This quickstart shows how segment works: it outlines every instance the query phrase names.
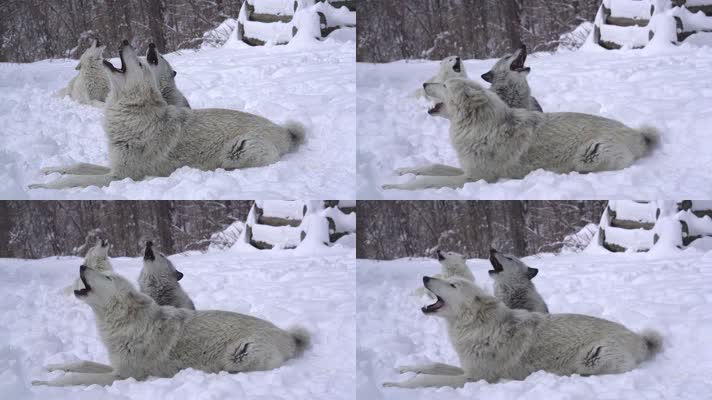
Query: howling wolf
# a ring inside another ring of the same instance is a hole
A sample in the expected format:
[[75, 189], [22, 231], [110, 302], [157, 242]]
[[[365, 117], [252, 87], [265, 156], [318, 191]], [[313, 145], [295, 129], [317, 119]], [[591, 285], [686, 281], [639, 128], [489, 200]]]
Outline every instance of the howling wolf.
[[144, 264], [138, 279], [139, 287], [140, 291], [154, 299], [160, 305], [168, 305], [180, 308], [195, 309], [193, 302], [183, 289], [179, 282], [183, 277], [183, 273], [177, 270], [173, 264], [164, 254], [160, 253], [156, 254], [153, 249], [153, 243], [149, 241], [145, 244], [144, 257]]
[[141, 61], [126, 39], [120, 51], [121, 68], [117, 69], [109, 61], [104, 61], [105, 68], [110, 71], [111, 87], [105, 110], [104, 128], [109, 142], [110, 168], [88, 164], [79, 164], [62, 168], [47, 168], [42, 172], [58, 172], [70, 175], [48, 184], [33, 184], [29, 188], [46, 188], [57, 189], [70, 187], [103, 186], [109, 185], [111, 181], [126, 179], [141, 180], [149, 176], [168, 176], [179, 167], [188, 166], [208, 171], [220, 168], [229, 170], [265, 166], [276, 162], [287, 153], [296, 151], [305, 138], [303, 125], [288, 121], [284, 126], [280, 126], [260, 116], [232, 110], [220, 109], [204, 109], [196, 110], [168, 105], [160, 93], [156, 79], [150, 67]]
[[79, 273], [84, 287], [74, 291], [75, 296], [90, 306], [94, 313], [98, 332], [109, 355], [110, 365], [88, 361], [46, 366], [49, 371], [60, 370], [73, 373], [65, 375], [53, 381], [32, 381], [36, 385], [64, 386], [75, 385], [111, 385], [114, 381], [130, 378], [143, 381], [150, 376], [171, 377], [183, 369], [191, 368], [211, 373], [226, 371], [230, 373], [271, 370], [280, 367], [288, 360], [299, 356], [309, 347], [310, 336], [304, 329], [299, 327], [283, 330], [268, 321], [247, 315], [224, 311], [198, 311], [159, 305], [149, 297], [136, 290], [130, 282], [120, 275], [111, 272], [102, 273], [81, 265]]
[[67, 88], [60, 90], [56, 95], [62, 97], [67, 94], [73, 99], [81, 103], [102, 107], [108, 94], [110, 88], [109, 77], [102, 64], [103, 60], [103, 52], [106, 46], [102, 46], [99, 41], [95, 39], [92, 44], [82, 55], [76, 68], [80, 73], [71, 80]]
[[446, 386], [461, 387], [466, 383], [482, 380], [492, 383], [503, 379], [522, 380], [534, 372], [541, 370], [560, 375], [594, 375], [624, 373], [635, 368], [642, 362], [651, 359], [662, 349], [662, 338], [657, 332], [649, 330], [637, 334], [618, 323], [585, 315], [571, 314], [546, 314], [518, 309], [512, 310], [496, 299], [490, 296], [471, 282], [463, 279], [443, 280], [423, 276], [424, 286], [436, 296], [436, 303], [422, 308], [423, 313], [440, 317], [446, 320], [449, 339], [460, 360], [461, 367], [439, 363], [419, 366], [406, 366], [398, 368], [399, 373], [414, 372], [420, 375], [408, 381], [396, 383], [384, 383], [384, 386], [409, 388]]
[[524, 66], [527, 55], [527, 50], [525, 45], [523, 45], [511, 55], [506, 55], [497, 62], [490, 71], [481, 75], [482, 79], [491, 83], [490, 90], [494, 91], [509, 107], [516, 108], [524, 108], [533, 111], [542, 111], [541, 107], [536, 99], [530, 95], [530, 90], [527, 80], [527, 76], [530, 72], [530, 68]]
[[653, 150], [659, 142], [659, 132], [653, 127], [631, 128], [617, 121], [597, 116], [579, 113], [544, 113], [509, 107], [494, 93], [469, 80], [463, 79], [451, 79], [443, 83], [429, 83], [424, 85], [426, 93], [440, 101], [427, 112], [450, 120], [450, 141], [458, 156], [461, 168], [437, 164], [420, 167], [398, 169], [395, 173], [404, 174], [428, 175], [405, 184], [383, 185], [383, 189], [402, 189], [411, 190], [446, 187], [455, 188], [462, 187], [465, 183], [482, 180], [493, 182], [503, 178], [519, 179], [540, 168], [557, 173], [611, 171], [626, 168]]

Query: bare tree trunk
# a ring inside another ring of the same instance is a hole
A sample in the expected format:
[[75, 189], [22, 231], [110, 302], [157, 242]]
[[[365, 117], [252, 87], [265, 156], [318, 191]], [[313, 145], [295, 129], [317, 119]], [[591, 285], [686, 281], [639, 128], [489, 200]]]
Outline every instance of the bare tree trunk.
[[156, 47], [160, 53], [166, 53], [166, 40], [163, 27], [164, 21], [164, 6], [162, 0], [143, 0], [145, 1], [148, 14], [149, 28], [153, 43], [155, 43]]

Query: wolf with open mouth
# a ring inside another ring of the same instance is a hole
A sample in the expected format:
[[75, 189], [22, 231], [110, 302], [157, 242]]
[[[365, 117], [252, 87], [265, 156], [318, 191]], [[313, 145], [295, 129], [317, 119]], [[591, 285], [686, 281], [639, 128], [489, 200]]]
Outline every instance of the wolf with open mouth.
[[473, 283], [463, 279], [443, 280], [424, 276], [423, 285], [436, 296], [435, 302], [421, 309], [424, 314], [444, 318], [447, 324], [448, 337], [460, 361], [460, 367], [440, 363], [398, 367], [399, 373], [413, 372], [419, 375], [408, 381], [383, 383], [388, 387], [414, 388], [425, 387], [462, 387], [468, 382], [483, 380], [492, 383], [505, 379], [520, 380], [539, 370], [565, 376], [577, 374], [581, 376], [622, 373], [634, 369], [642, 362], [652, 359], [662, 348], [662, 338], [659, 333], [651, 330], [635, 333], [618, 323], [590, 316], [574, 314], [546, 314], [518, 309], [512, 310], [497, 299], [489, 295]]

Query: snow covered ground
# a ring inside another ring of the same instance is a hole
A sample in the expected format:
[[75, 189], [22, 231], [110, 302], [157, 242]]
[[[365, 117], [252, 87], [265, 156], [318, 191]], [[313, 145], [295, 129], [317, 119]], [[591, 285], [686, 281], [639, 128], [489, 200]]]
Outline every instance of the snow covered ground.
[[[172, 378], [152, 378], [142, 383], [131, 379], [116, 382], [110, 387], [99, 386], [56, 388], [31, 386], [29, 381], [51, 379], [62, 372], [47, 373], [42, 368], [45, 364], [71, 361], [79, 358], [108, 363], [108, 357], [96, 331], [93, 313], [87, 305], [61, 292], [77, 277], [81, 259], [74, 257], [49, 258], [37, 260], [0, 259], [0, 393], [0, 398], [17, 400], [34, 398], [55, 399], [250, 399], [354, 399], [355, 292], [354, 250], [334, 247], [320, 256], [300, 256], [291, 251], [217, 252], [181, 254], [170, 257], [178, 269], [186, 275], [180, 282], [199, 309], [218, 309], [245, 313], [269, 320], [283, 328], [299, 322], [312, 333], [312, 347], [301, 358], [293, 359], [277, 370], [241, 374], [209, 374], [194, 370], [184, 370]], [[135, 282], [142, 266], [141, 258], [112, 258], [114, 270]]]
[[[396, 168], [434, 163], [460, 166], [448, 138], [449, 121], [427, 115], [428, 101], [414, 98], [414, 92], [437, 71], [438, 61], [401, 61], [379, 65], [358, 63], [357, 67], [359, 131], [358, 147], [358, 199], [443, 199], [469, 198], [486, 199], [619, 199], [628, 198], [667, 199], [672, 192], [679, 198], [711, 198], [712, 194], [708, 171], [699, 166], [712, 165], [712, 154], [709, 150], [712, 139], [712, 81], [705, 75], [712, 67], [712, 41], [705, 41], [707, 48], [684, 44], [676, 48], [654, 51], [641, 50], [585, 51], [530, 55], [526, 61], [532, 70], [528, 78], [533, 94], [546, 112], [582, 112], [616, 119], [634, 128], [646, 123], [658, 127], [662, 133], [662, 148], [649, 157], [622, 171], [585, 174], [572, 173], [564, 175], [538, 170], [519, 180], [504, 180], [491, 184], [481, 181], [467, 184], [461, 189], [431, 189], [418, 191], [380, 190], [383, 183], [401, 183], [414, 179], [413, 175], [398, 177], [393, 172]], [[470, 78], [488, 86], [479, 76], [490, 69], [496, 60], [471, 60], [464, 62]]]
[[[52, 97], [53, 93], [64, 87], [75, 74], [76, 60], [47, 60], [29, 64], [0, 63], [0, 197], [7, 199], [117, 199], [166, 199], [355, 198], [355, 153], [356, 135], [355, 29], [342, 29], [326, 41], [308, 46], [249, 47], [236, 45], [170, 54], [166, 57], [177, 72], [177, 84], [194, 108], [227, 108], [258, 114], [279, 123], [293, 118], [307, 127], [307, 143], [295, 153], [287, 155], [277, 163], [267, 167], [233, 171], [205, 171], [184, 167], [166, 177], [137, 182], [127, 179], [113, 183], [106, 188], [51, 190], [27, 190], [27, 184], [55, 180], [59, 175], [44, 177], [39, 168], [81, 162], [108, 165], [108, 149], [102, 125], [103, 113], [101, 109], [79, 104], [67, 97], [62, 99]], [[116, 56], [116, 52], [107, 50], [105, 56]]]
[[[664, 351], [653, 360], [626, 374], [588, 377], [573, 376], [563, 377], [539, 371], [524, 380], [489, 384], [483, 381], [466, 384], [464, 388], [393, 389], [380, 387], [384, 381], [397, 381], [412, 378], [412, 373], [400, 375], [393, 370], [397, 366], [433, 362], [442, 362], [457, 365], [458, 360], [448, 341], [443, 319], [423, 315], [419, 308], [429, 301], [413, 296], [414, 289], [422, 286], [421, 276], [440, 272], [439, 264], [434, 260], [422, 259], [383, 261], [357, 260], [358, 297], [357, 302], [357, 394], [362, 399], [428, 399], [576, 399], [703, 399], [712, 394], [712, 347], [709, 342], [712, 331], [712, 253], [690, 249], [655, 258], [648, 254], [583, 253], [554, 256], [550, 254], [524, 258], [526, 263], [540, 270], [534, 281], [552, 313], [576, 313], [592, 315], [619, 322], [632, 329], [654, 328], [664, 336]], [[486, 271], [491, 268], [487, 260], [469, 260], [469, 264], [479, 285], [491, 292], [492, 283]]]

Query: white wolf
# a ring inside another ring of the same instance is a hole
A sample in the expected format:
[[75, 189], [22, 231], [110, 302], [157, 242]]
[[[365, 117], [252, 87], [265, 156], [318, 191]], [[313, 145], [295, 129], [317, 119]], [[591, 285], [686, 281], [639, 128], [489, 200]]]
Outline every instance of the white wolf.
[[162, 253], [155, 254], [152, 241], [148, 241], [145, 246], [144, 257], [144, 264], [138, 279], [139, 287], [140, 291], [153, 299], [157, 304], [173, 306], [179, 308], [184, 308], [195, 310], [195, 306], [190, 298], [181, 286], [179, 282], [183, 277], [183, 273], [177, 270], [171, 261]]
[[491, 84], [490, 89], [498, 95], [509, 107], [516, 108], [524, 108], [533, 111], [543, 111], [537, 100], [531, 96], [531, 92], [527, 81], [527, 77], [531, 68], [523, 66], [526, 60], [527, 54], [526, 46], [523, 45], [512, 54], [503, 57], [495, 63], [491, 70], [481, 75], [481, 78]]
[[110, 89], [109, 77], [103, 66], [103, 52], [106, 46], [102, 46], [99, 41], [95, 39], [92, 44], [81, 56], [78, 64], [75, 69], [79, 70], [79, 74], [70, 81], [67, 87], [58, 92], [57, 96], [62, 97], [68, 94], [73, 99], [81, 103], [101, 107], [103, 106]]
[[488, 271], [489, 275], [494, 281], [494, 295], [508, 307], [512, 309], [524, 309], [529, 311], [547, 313], [549, 312], [546, 304], [531, 280], [538, 274], [538, 269], [529, 267], [520, 260], [514, 256], [501, 254], [492, 248], [489, 259], [493, 269]]
[[[461, 254], [454, 252], [444, 252], [438, 249], [436, 253], [437, 258], [441, 265], [443, 271], [439, 274], [436, 274], [435, 277], [442, 279], [460, 278], [475, 282], [475, 278], [466, 263], [466, 258]], [[415, 291], [415, 295], [420, 296], [427, 294], [434, 298], [435, 297], [422, 286]]]
[[[108, 240], [99, 238], [97, 238], [96, 244], [87, 251], [84, 260], [84, 264], [89, 268], [102, 272], [112, 272], [113, 268], [108, 256], [109, 244]], [[76, 290], [83, 287], [80, 279], [76, 279], [73, 285], [72, 285], [64, 289], [65, 294], [70, 295]]]
[[75, 291], [75, 296], [88, 304], [95, 314], [98, 331], [109, 355], [110, 365], [88, 361], [46, 366], [49, 371], [60, 370], [77, 373], [63, 376], [53, 381], [32, 381], [37, 385], [65, 386], [74, 385], [111, 385], [114, 381], [130, 378], [144, 380], [150, 376], [171, 377], [182, 369], [191, 368], [211, 373], [226, 371], [232, 373], [269, 370], [280, 367], [289, 359], [299, 356], [309, 345], [309, 334], [299, 327], [288, 330], [281, 329], [267, 321], [250, 316], [226, 311], [198, 311], [158, 305], [149, 297], [136, 290], [127, 279], [114, 273], [101, 273], [81, 265], [79, 274], [85, 288]]
[[422, 309], [423, 313], [444, 318], [447, 324], [449, 338], [460, 360], [461, 367], [438, 363], [428, 365], [399, 367], [400, 372], [414, 372], [420, 374], [411, 380], [398, 383], [385, 383], [383, 385], [408, 388], [449, 386], [460, 387], [466, 383], [484, 379], [491, 383], [503, 379], [522, 380], [535, 371], [542, 370], [559, 375], [593, 375], [622, 373], [632, 370], [642, 362], [651, 359], [662, 348], [662, 337], [655, 331], [645, 331], [638, 335], [617, 323], [589, 316], [573, 314], [547, 314], [511, 309], [470, 282], [462, 279], [449, 281], [426, 277], [422, 280], [426, 288], [438, 296], [435, 303]]
[[150, 43], [145, 58], [149, 67], [152, 71], [154, 76], [157, 81], [160, 92], [165, 101], [170, 105], [174, 105], [180, 107], [190, 108], [188, 101], [177, 87], [175, 81], [175, 77], [177, 73], [168, 62], [156, 49], [154, 43]]
[[111, 73], [111, 87], [105, 110], [104, 128], [109, 142], [110, 168], [89, 164], [78, 164], [67, 167], [42, 169], [46, 173], [57, 172], [71, 175], [48, 184], [33, 184], [29, 188], [46, 188], [57, 189], [71, 187], [104, 186], [115, 180], [129, 178], [140, 180], [150, 176], [168, 176], [179, 167], [188, 166], [204, 170], [223, 168], [229, 170], [264, 166], [275, 163], [286, 153], [295, 151], [304, 140], [304, 127], [295, 122], [287, 122], [284, 126], [280, 126], [260, 116], [227, 109], [205, 109], [195, 110], [167, 105], [160, 92], [151, 69], [140, 60], [126, 39], [120, 51], [121, 69], [117, 69], [107, 61], [103, 63]]
[[424, 85], [426, 92], [440, 100], [428, 113], [450, 119], [450, 141], [456, 152], [462, 169], [438, 164], [396, 170], [397, 174], [429, 175], [404, 184], [383, 185], [383, 189], [403, 189], [410, 190], [445, 187], [458, 188], [469, 182], [481, 181], [494, 182], [502, 178], [520, 178], [537, 169], [543, 169], [559, 173], [619, 170], [629, 166], [638, 159], [650, 153], [659, 141], [659, 132], [651, 127], [632, 129], [617, 121], [597, 116], [578, 113], [543, 113], [509, 107], [494, 93], [483, 88], [475, 82], [463, 79], [450, 79], [443, 84], [431, 83]]
[[[427, 80], [426, 83], [441, 83], [453, 78], [468, 78], [464, 65], [459, 56], [450, 56], [445, 58], [440, 62], [439, 69], [436, 75]], [[425, 97], [432, 101], [436, 101], [437, 99], [427, 96], [422, 87], [415, 92], [416, 97]]]

